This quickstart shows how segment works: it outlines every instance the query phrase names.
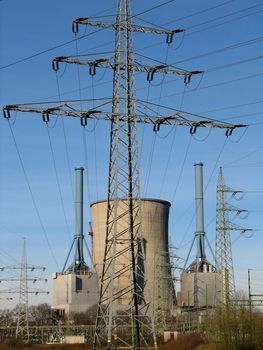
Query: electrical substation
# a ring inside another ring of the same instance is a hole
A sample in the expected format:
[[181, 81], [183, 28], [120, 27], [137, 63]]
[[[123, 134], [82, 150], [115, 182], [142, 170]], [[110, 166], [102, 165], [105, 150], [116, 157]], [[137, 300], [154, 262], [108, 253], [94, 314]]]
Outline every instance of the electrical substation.
[[[75, 229], [71, 244], [65, 252], [65, 261], [62, 270], [52, 272], [52, 309], [60, 313], [70, 329], [74, 314], [89, 313], [92, 308], [97, 310], [95, 324], [89, 326], [89, 335], [85, 334], [86, 340], [93, 341], [93, 350], [134, 349], [158, 349], [158, 341], [166, 332], [188, 331], [201, 322], [199, 316], [212, 312], [216, 307], [228, 305], [235, 295], [235, 287], [230, 234], [231, 230], [246, 232], [250, 230], [230, 222], [229, 212], [241, 213], [247, 211], [228, 204], [227, 195], [242, 193], [225, 185], [222, 167], [219, 171], [218, 184], [215, 192], [216, 210], [216, 233], [215, 248], [209, 241], [205, 226], [203, 171], [204, 164], [200, 162], [194, 163], [192, 180], [195, 186], [195, 219], [196, 227], [188, 254], [183, 258], [184, 266], [179, 266], [172, 253], [169, 226], [169, 212], [172, 204], [164, 198], [153, 198], [141, 197], [137, 125], [151, 124], [156, 134], [163, 124], [168, 128], [186, 126], [193, 136], [198, 128], [215, 128], [224, 129], [227, 138], [236, 130], [247, 125], [229, 123], [166, 107], [136, 98], [135, 73], [146, 73], [147, 81], [151, 82], [156, 74], [181, 76], [186, 87], [194, 77], [204, 72], [197, 70], [185, 70], [164, 64], [143, 63], [136, 59], [133, 44], [133, 35], [135, 31], [143, 35], [149, 33], [164, 36], [167, 44], [171, 44], [176, 34], [183, 33], [184, 29], [166, 29], [134, 23], [129, 0], [119, 0], [115, 22], [103, 22], [83, 16], [72, 21], [72, 31], [76, 36], [83, 25], [114, 30], [115, 40], [113, 55], [104, 58], [81, 55], [55, 57], [52, 62], [53, 69], [57, 74], [62, 64], [86, 65], [92, 78], [100, 68], [112, 70], [112, 98], [75, 101], [37, 102], [33, 104], [12, 104], [4, 107], [4, 116], [9, 122], [13, 111], [38, 113], [47, 126], [53, 117], [74, 118], [84, 130], [91, 119], [100, 125], [101, 121], [109, 123], [110, 136], [107, 190], [104, 197], [89, 204], [91, 211], [91, 220], [90, 234], [93, 243], [88, 246], [85, 238], [84, 217], [88, 218], [88, 208], [84, 208], [83, 172], [89, 170], [81, 166], [75, 168]], [[185, 315], [190, 314], [196, 325], [185, 324]], [[24, 320], [29, 338], [28, 318]]]

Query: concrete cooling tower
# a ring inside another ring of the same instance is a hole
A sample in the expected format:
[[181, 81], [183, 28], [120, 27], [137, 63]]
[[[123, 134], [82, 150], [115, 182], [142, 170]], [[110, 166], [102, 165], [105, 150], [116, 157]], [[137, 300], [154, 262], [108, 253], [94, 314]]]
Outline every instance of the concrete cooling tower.
[[[169, 257], [168, 236], [168, 222], [170, 203], [164, 200], [152, 199], [141, 199], [142, 217], [142, 236], [144, 244], [145, 256], [145, 275], [146, 285], [144, 291], [144, 297], [146, 301], [150, 300], [155, 302], [157, 298], [162, 298], [162, 303], [165, 309], [170, 310], [175, 303], [175, 295], [171, 272], [171, 266]], [[107, 201], [101, 200], [91, 204], [93, 228], [93, 262], [100, 278], [102, 271], [105, 245], [106, 227]], [[119, 289], [126, 282], [120, 278], [117, 283]], [[122, 214], [122, 206], [119, 204], [117, 214], [120, 218]], [[126, 261], [124, 256], [120, 262], [125, 267]], [[125, 304], [125, 302], [120, 301], [120, 304]]]

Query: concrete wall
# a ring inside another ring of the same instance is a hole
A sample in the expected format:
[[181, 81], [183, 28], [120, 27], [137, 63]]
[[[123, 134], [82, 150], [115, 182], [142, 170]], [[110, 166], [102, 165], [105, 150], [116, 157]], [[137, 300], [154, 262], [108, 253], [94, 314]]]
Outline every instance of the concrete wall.
[[[168, 245], [168, 220], [170, 203], [166, 201], [153, 199], [141, 199], [142, 209], [142, 234], [144, 243], [146, 259], [145, 269], [147, 282], [144, 295], [147, 300], [153, 300], [154, 278], [154, 267], [156, 264], [156, 251], [159, 255], [158, 264], [161, 265], [163, 270], [167, 269], [169, 264]], [[106, 228], [107, 201], [99, 201], [91, 204], [94, 239], [93, 259], [98, 275], [101, 276], [104, 256]], [[163, 284], [163, 289], [167, 295], [170, 294], [168, 290], [168, 281], [163, 275], [158, 278], [161, 279]], [[124, 268], [129, 260], [127, 256], [124, 255], [118, 259], [118, 264]], [[121, 285], [127, 283], [128, 275], [125, 281], [125, 277], [118, 281], [116, 288], [121, 288]], [[117, 215], [122, 215], [124, 205], [120, 205], [118, 209]], [[126, 222], [121, 222], [120, 226], [127, 226]], [[117, 254], [118, 252], [118, 244], [117, 246]], [[162, 274], [166, 274], [164, 270]]]
[[79, 335], [81, 336], [65, 336], [61, 338], [61, 343], [64, 344], [83, 344], [85, 343], [85, 339], [84, 335]]
[[213, 272], [187, 272], [181, 274], [181, 290], [178, 294], [178, 306], [187, 306], [191, 307], [195, 306], [194, 301], [195, 283], [197, 287], [198, 306], [201, 307], [212, 306], [215, 304], [216, 296], [216, 288], [215, 290], [216, 283], [216, 279], [217, 273]]
[[53, 295], [52, 308], [59, 309], [64, 309], [66, 314], [73, 312], [84, 312], [92, 306], [98, 303], [98, 280], [96, 274], [90, 272], [90, 273], [84, 275], [76, 274], [67, 274], [55, 273], [52, 275], [53, 281]]

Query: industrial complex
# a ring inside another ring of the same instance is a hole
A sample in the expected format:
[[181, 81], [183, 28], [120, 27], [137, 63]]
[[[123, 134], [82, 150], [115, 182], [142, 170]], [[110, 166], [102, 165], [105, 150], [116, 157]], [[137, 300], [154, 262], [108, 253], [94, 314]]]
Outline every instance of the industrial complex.
[[[180, 288], [175, 288], [175, 268], [169, 247], [169, 241], [168, 224], [170, 203], [164, 200], [148, 198], [141, 198], [141, 216], [136, 218], [134, 226], [141, 220], [142, 235], [141, 243], [138, 247], [143, 253], [144, 259], [140, 261], [138, 256], [138, 263], [143, 272], [140, 277], [141, 295], [145, 302], [152, 305], [153, 316], [158, 314], [161, 307], [163, 317], [168, 319], [185, 312], [191, 310], [212, 308], [228, 301], [230, 288], [229, 269], [216, 267], [216, 262], [209, 262], [206, 257], [206, 248], [209, 248], [211, 257], [215, 256], [215, 252], [208, 240], [204, 228], [203, 163], [194, 163], [195, 173], [195, 196], [196, 218], [196, 230], [193, 234], [193, 240], [182, 271], [179, 276]], [[105, 251], [107, 227], [107, 209], [109, 204], [107, 200], [103, 200], [91, 203], [92, 215], [92, 249], [89, 266], [86, 262], [84, 251], [88, 255], [89, 250], [85, 242], [83, 231], [83, 174], [84, 168], [80, 167], [75, 169], [76, 175], [76, 231], [62, 272], [56, 272], [52, 273], [53, 283], [53, 297], [52, 308], [69, 317], [75, 313], [84, 312], [97, 305], [99, 301], [99, 284], [101, 280], [105, 263]], [[129, 259], [129, 250], [122, 254], [122, 241], [120, 241], [115, 252], [117, 266], [119, 271], [126, 270]], [[123, 291], [129, 283], [125, 275], [121, 274], [114, 279], [114, 289]], [[124, 215], [124, 211], [127, 205], [127, 199], [119, 199], [116, 215], [121, 219]], [[122, 310], [129, 304], [124, 293], [115, 305], [118, 310]], [[117, 237], [125, 226], [125, 221], [120, 219], [115, 233]], [[195, 258], [192, 262], [188, 262], [191, 253], [195, 253]], [[220, 255], [225, 254], [221, 247]], [[222, 169], [220, 169], [220, 179], [222, 175]], [[225, 264], [230, 262], [225, 260]]]
[[[27, 274], [28, 266], [23, 252], [22, 264], [15, 268], [21, 270], [16, 336], [21, 336], [26, 341], [39, 337], [41, 331], [42, 342], [64, 342], [67, 336], [71, 336], [70, 342], [88, 342], [93, 344], [93, 350], [157, 350], [159, 341], [177, 337], [178, 332], [189, 332], [196, 329], [218, 309], [225, 310], [236, 301], [236, 296], [230, 232], [234, 230], [243, 233], [251, 230], [232, 222], [229, 213], [241, 213], [247, 211], [229, 204], [228, 197], [243, 192], [225, 185], [223, 167], [219, 167], [217, 186], [214, 190], [216, 227], [215, 243], [210, 242], [206, 230], [204, 177], [206, 168], [201, 159], [197, 159], [192, 168], [191, 178], [196, 190], [185, 198], [186, 202], [195, 201], [195, 230], [191, 234], [191, 243], [187, 256], [175, 257], [169, 230], [169, 214], [173, 204], [160, 195], [153, 199], [148, 193], [142, 196], [140, 176], [141, 157], [139, 152], [138, 125], [151, 125], [154, 133], [152, 145], [162, 126], [170, 130], [187, 126], [192, 137], [199, 128], [224, 130], [226, 139], [237, 129], [242, 129], [248, 125], [240, 123], [230, 123], [187, 112], [177, 109], [157, 103], [158, 98], [149, 99], [149, 89], [146, 101], [136, 97], [135, 74], [145, 73], [149, 87], [155, 75], [163, 77], [167, 75], [179, 76], [184, 86], [184, 94], [191, 79], [204, 73], [200, 70], [187, 70], [141, 55], [137, 58], [133, 44], [133, 33], [161, 35], [165, 37], [164, 41], [168, 48], [177, 34], [184, 33], [185, 29], [167, 29], [142, 21], [132, 14], [130, 0], [118, 0], [117, 5], [117, 14], [114, 20], [83, 17], [73, 19], [72, 30], [76, 39], [76, 55], [54, 57], [51, 66], [57, 75], [61, 65], [72, 64], [86, 66], [92, 79], [101, 68], [112, 72], [112, 94], [102, 97], [89, 99], [62, 101], [61, 96], [54, 102], [36, 102], [29, 104], [10, 104], [3, 108], [4, 117], [9, 123], [13, 112], [35, 113], [41, 117], [48, 134], [57, 182], [59, 183], [49, 129], [56, 125], [58, 118], [71, 118], [72, 122], [78, 121], [83, 133], [83, 142], [86, 153], [86, 128], [92, 119], [95, 123], [94, 130], [102, 121], [109, 126], [109, 155], [106, 193], [92, 201], [84, 192], [84, 175], [87, 171], [87, 164], [75, 167], [75, 187], [71, 190], [75, 199], [75, 229], [65, 255], [63, 268], [52, 271], [52, 297], [51, 310], [52, 330], [43, 327], [30, 332], [28, 312], [28, 282], [42, 279], [31, 279]], [[104, 52], [97, 57], [90, 54], [79, 54], [77, 46], [77, 36], [83, 26], [99, 27], [97, 31], [109, 29], [113, 31], [115, 39], [113, 52]], [[76, 318], [96, 314], [87, 324], [77, 326]], [[86, 243], [87, 228], [83, 224], [89, 220], [91, 244]], [[248, 304], [251, 310], [253, 294], [249, 291]], [[30, 185], [28, 187], [35, 206], [35, 202]], [[219, 156], [212, 174], [217, 169]], [[50, 124], [52, 117], [56, 118], [54, 124]], [[149, 154], [149, 169], [152, 160]], [[59, 185], [61, 203], [62, 193]]]

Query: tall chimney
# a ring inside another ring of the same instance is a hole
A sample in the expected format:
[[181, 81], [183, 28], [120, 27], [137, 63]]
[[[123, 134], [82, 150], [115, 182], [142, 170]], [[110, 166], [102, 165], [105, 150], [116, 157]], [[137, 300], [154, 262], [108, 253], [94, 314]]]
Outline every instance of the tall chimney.
[[195, 231], [197, 246], [197, 253], [196, 258], [200, 261], [206, 258], [205, 251], [205, 245], [204, 240], [205, 236], [204, 227], [204, 216], [203, 193], [203, 163], [196, 163], [194, 164], [195, 168], [195, 195], [196, 217], [196, 233]]
[[83, 232], [83, 176], [84, 168], [82, 167], [77, 167], [75, 168], [76, 180], [76, 187], [75, 208], [75, 237], [77, 241], [76, 244], [75, 260], [75, 264], [80, 264], [84, 263], [83, 248], [83, 237], [84, 239]]

